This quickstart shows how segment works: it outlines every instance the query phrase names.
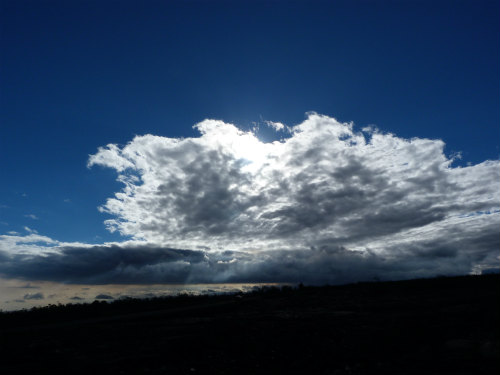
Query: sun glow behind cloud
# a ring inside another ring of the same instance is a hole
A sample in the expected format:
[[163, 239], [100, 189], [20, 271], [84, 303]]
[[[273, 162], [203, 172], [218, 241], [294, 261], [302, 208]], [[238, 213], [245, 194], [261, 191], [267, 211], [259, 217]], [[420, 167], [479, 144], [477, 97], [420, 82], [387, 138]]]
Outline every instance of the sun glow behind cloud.
[[225, 151], [234, 158], [241, 161], [243, 170], [255, 174], [269, 159], [279, 148], [279, 143], [268, 144], [261, 142], [258, 138], [252, 131], [245, 132], [231, 124], [227, 124], [222, 121], [214, 120], [206, 120], [194, 126], [194, 127], [200, 131], [204, 140], [205, 147], [214, 148], [218, 148]]

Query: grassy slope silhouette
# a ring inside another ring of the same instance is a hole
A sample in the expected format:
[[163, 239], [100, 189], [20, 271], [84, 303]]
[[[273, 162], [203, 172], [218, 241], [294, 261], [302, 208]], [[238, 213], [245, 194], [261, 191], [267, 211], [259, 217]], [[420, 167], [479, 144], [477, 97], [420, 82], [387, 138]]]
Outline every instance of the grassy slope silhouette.
[[389, 374], [484, 374], [499, 373], [499, 357], [500, 275], [483, 275], [390, 282], [361, 283], [341, 286], [264, 288], [247, 294], [208, 296], [183, 296], [138, 300], [134, 299], [76, 305], [61, 305], [0, 314], [0, 372], [7, 374], [34, 373], [181, 374]]

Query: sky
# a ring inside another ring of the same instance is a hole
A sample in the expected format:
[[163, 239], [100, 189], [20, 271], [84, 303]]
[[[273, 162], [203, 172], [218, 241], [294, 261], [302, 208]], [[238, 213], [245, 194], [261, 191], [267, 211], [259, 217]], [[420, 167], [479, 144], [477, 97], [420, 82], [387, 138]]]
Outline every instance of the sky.
[[[301, 282], [317, 284], [478, 273], [498, 268], [500, 241], [500, 26], [498, 1], [237, 1], [0, 1], [0, 275], [6, 301], [46, 302], [55, 289], [78, 284], [80, 289], [100, 286], [93, 294], [113, 295], [101, 286], [131, 285]], [[49, 289], [30, 294], [25, 290], [43, 286]]]

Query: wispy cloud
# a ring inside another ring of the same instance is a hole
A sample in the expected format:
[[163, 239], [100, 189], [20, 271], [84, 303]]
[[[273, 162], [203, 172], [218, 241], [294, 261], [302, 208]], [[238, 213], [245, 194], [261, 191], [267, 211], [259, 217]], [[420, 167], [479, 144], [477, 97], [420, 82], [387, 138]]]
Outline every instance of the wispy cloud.
[[35, 285], [32, 285], [32, 284], [28, 282], [29, 283], [27, 283], [23, 285], [19, 286], [19, 288], [26, 289], [40, 289], [40, 287]]
[[272, 128], [276, 131], [281, 131], [285, 130], [290, 131], [290, 128], [284, 124], [280, 122], [266, 121], [265, 122], [268, 126]]
[[27, 215], [23, 215], [26, 217], [34, 220], [38, 220], [39, 219], [36, 215], [32, 214], [25, 214]]

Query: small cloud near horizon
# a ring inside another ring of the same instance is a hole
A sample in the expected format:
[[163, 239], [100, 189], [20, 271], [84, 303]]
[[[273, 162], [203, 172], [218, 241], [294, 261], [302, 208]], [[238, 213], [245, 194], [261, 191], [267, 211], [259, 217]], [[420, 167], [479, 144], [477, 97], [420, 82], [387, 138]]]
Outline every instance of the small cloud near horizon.
[[100, 294], [96, 296], [95, 299], [110, 300], [114, 299], [115, 298], [111, 296], [106, 294]]
[[37, 292], [39, 293], [29, 294], [25, 294], [23, 298], [25, 299], [23, 300], [37, 300], [44, 299], [44, 297], [43, 293]]

